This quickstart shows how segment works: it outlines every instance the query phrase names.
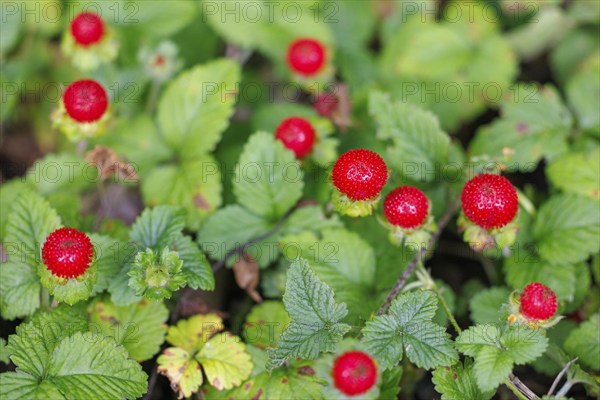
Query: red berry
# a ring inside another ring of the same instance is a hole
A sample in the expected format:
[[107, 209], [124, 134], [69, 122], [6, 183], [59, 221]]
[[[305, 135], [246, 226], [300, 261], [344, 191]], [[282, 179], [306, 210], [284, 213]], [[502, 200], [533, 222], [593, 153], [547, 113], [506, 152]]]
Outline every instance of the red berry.
[[388, 178], [388, 171], [385, 163], [381, 157], [376, 153], [372, 151], [364, 149], [355, 149], [342, 154], [335, 163], [332, 172], [332, 178], [334, 186], [342, 193], [352, 200], [365, 200], [372, 199], [379, 195]]
[[81, 13], [75, 17], [70, 26], [71, 33], [78, 44], [86, 47], [101, 40], [105, 30], [103, 20], [98, 15], [91, 13]]
[[313, 147], [315, 140], [315, 131], [310, 122], [303, 118], [299, 117], [291, 117], [282, 121], [276, 130], [276, 138], [282, 141], [285, 147], [295, 153], [297, 159], [301, 159], [310, 153]]
[[42, 249], [42, 254], [43, 262], [53, 275], [65, 278], [73, 278], [81, 275], [89, 268], [93, 255], [93, 246], [88, 236], [84, 233], [72, 228], [60, 228], [51, 233], [46, 239]]
[[315, 74], [321, 70], [325, 63], [325, 48], [319, 41], [308, 38], [302, 38], [293, 42], [289, 47], [287, 53], [287, 63], [291, 70], [301, 75], [309, 76]]
[[319, 96], [318, 96], [314, 103], [314, 107], [318, 114], [325, 117], [329, 117], [337, 109], [339, 101], [337, 96], [333, 93], [325, 93]]
[[70, 117], [79, 122], [92, 122], [101, 118], [108, 106], [107, 94], [103, 87], [95, 81], [91, 80], [79, 80], [68, 86], [63, 97], [63, 101], [67, 112]]
[[360, 351], [348, 351], [335, 359], [332, 370], [333, 379], [335, 387], [344, 394], [351, 396], [362, 394], [368, 391], [375, 385], [377, 378], [377, 367], [370, 355]]
[[466, 183], [463, 189], [461, 197], [462, 203], [462, 208], [467, 218], [479, 226], [488, 229], [499, 228], [504, 226], [514, 219], [518, 209], [518, 199], [516, 190], [509, 180], [502, 176], [491, 174], [483, 174], [476, 176]]
[[402, 186], [395, 189], [386, 196], [383, 206], [386, 219], [393, 225], [408, 229], [417, 227], [423, 224], [428, 214], [429, 208], [429, 201], [423, 192], [418, 188], [410, 186]]
[[545, 320], [553, 316], [557, 309], [557, 302], [555, 293], [548, 287], [538, 282], [534, 282], [526, 286], [523, 291], [520, 298], [521, 305], [520, 306], [522, 315], [526, 318], [532, 320]]

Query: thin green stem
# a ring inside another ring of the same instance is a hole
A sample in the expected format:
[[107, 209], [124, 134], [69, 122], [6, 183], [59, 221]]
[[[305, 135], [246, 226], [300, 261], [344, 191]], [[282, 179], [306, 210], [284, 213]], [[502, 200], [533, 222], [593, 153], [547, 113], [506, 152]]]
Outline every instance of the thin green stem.
[[439, 288], [429, 273], [425, 268], [422, 262], [419, 262], [419, 266], [418, 266], [420, 273], [424, 275], [427, 282], [427, 286], [433, 290], [436, 294], [441, 305], [443, 309], [454, 328], [457, 333], [461, 335], [462, 331], [448, 305]]
[[506, 380], [504, 383], [515, 395], [519, 400], [529, 400], [525, 395], [521, 393], [517, 387], [508, 379], [506, 379]]
[[160, 92], [161, 84], [155, 80], [153, 80], [151, 84], [150, 95], [149, 93], [148, 99], [146, 105], [145, 111], [150, 114], [154, 112], [158, 99]]
[[46, 287], [42, 287], [41, 293], [40, 296], [40, 301], [42, 310], [46, 311], [50, 309], [50, 295], [48, 290]]

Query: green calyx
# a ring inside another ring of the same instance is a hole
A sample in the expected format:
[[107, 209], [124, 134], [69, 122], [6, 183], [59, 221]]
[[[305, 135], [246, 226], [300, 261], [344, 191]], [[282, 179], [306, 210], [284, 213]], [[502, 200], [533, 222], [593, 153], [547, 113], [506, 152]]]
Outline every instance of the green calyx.
[[170, 298], [173, 291], [175, 291], [185, 284], [186, 280], [182, 270], [183, 263], [180, 259], [178, 253], [164, 248], [160, 255], [151, 249], [147, 249], [137, 254], [133, 265], [129, 273], [130, 278], [129, 285], [137, 295], [159, 300], [165, 298]]
[[379, 203], [381, 196], [376, 196], [375, 198], [366, 200], [360, 200], [356, 201], [349, 198], [345, 195], [334, 189], [332, 196], [332, 201], [335, 211], [342, 215], [346, 215], [352, 217], [363, 217], [370, 216]]

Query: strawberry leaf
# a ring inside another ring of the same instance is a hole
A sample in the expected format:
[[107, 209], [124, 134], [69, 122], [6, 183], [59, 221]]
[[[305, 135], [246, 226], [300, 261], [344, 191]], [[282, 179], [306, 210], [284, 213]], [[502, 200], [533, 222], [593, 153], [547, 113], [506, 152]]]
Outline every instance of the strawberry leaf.
[[338, 322], [347, 315], [346, 303], [337, 304], [334, 299], [334, 292], [330, 287], [318, 279], [310, 267], [307, 261], [303, 259], [298, 259], [292, 263], [288, 271], [286, 289], [283, 300], [286, 309], [292, 321], [283, 334], [276, 347], [268, 351], [269, 358], [267, 369], [271, 371], [282, 364], [287, 360], [299, 357], [309, 359], [315, 359], [322, 352], [333, 352], [336, 345], [349, 330], [351, 326]]
[[487, 400], [491, 399], [494, 393], [491, 391], [482, 392], [477, 385], [476, 381], [475, 372], [472, 360], [466, 358], [464, 365], [460, 362], [451, 367], [439, 367], [433, 371], [433, 375], [432, 380], [435, 385], [436, 391], [442, 395], [442, 400], [453, 400], [459, 398], [465, 400]]

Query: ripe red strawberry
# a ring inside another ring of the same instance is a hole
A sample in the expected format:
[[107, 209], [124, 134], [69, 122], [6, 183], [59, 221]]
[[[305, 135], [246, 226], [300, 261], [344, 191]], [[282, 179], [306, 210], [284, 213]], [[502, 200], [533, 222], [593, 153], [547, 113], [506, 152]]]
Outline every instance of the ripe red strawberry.
[[92, 13], [81, 13], [75, 17], [70, 26], [71, 33], [73, 37], [78, 44], [86, 47], [101, 40], [105, 32], [104, 23], [100, 16]]
[[59, 228], [53, 232], [47, 237], [42, 249], [42, 254], [43, 262], [53, 275], [65, 278], [74, 278], [83, 274], [89, 267], [93, 257], [93, 246], [88, 236], [84, 233], [72, 228]]
[[334, 186], [342, 193], [352, 200], [367, 200], [372, 199], [378, 196], [386, 182], [388, 177], [388, 172], [387, 167], [383, 159], [376, 153], [372, 151], [364, 149], [355, 149], [342, 154], [335, 163], [332, 172], [332, 178]]
[[375, 385], [377, 378], [377, 367], [371, 356], [361, 351], [349, 351], [344, 353], [335, 359], [332, 370], [333, 381], [336, 388], [343, 393], [349, 396], [359, 395], [369, 391]]
[[334, 93], [328, 92], [318, 96], [314, 103], [314, 107], [318, 114], [325, 117], [330, 117], [333, 112], [337, 109], [339, 101], [338, 97]]
[[291, 117], [282, 121], [276, 130], [276, 138], [282, 141], [285, 147], [293, 151], [298, 159], [301, 159], [310, 153], [313, 147], [315, 140], [315, 131], [310, 122], [303, 118], [299, 117]]
[[509, 180], [502, 176], [491, 174], [483, 174], [476, 176], [466, 183], [463, 189], [461, 197], [462, 203], [462, 208], [467, 218], [479, 226], [487, 229], [500, 228], [511, 222], [516, 216], [518, 209], [518, 199], [516, 190]]
[[322, 43], [316, 40], [309, 38], [296, 39], [288, 48], [287, 55], [287, 61], [288, 65], [292, 71], [301, 75], [310, 76], [319, 72], [323, 67], [325, 63], [325, 49]]
[[520, 303], [521, 314], [526, 318], [530, 320], [545, 320], [553, 316], [557, 309], [557, 302], [555, 293], [548, 287], [538, 282], [534, 282], [526, 286], [523, 291], [520, 298]]
[[68, 86], [63, 97], [63, 101], [68, 115], [73, 119], [79, 122], [94, 122], [102, 117], [108, 106], [107, 94], [103, 87], [94, 80], [79, 80]]
[[383, 206], [385, 216], [388, 222], [394, 225], [409, 229], [417, 227], [423, 224], [428, 214], [429, 208], [429, 201], [423, 192], [418, 188], [410, 186], [402, 186], [395, 189], [386, 196]]

